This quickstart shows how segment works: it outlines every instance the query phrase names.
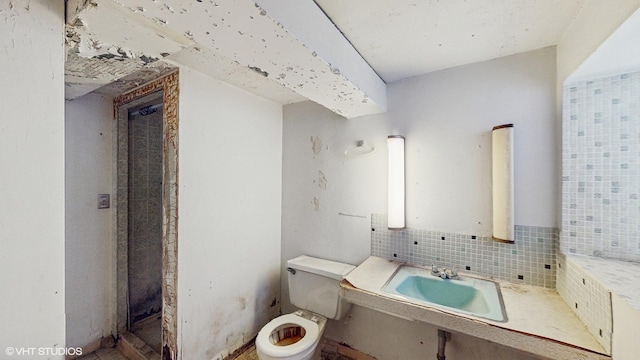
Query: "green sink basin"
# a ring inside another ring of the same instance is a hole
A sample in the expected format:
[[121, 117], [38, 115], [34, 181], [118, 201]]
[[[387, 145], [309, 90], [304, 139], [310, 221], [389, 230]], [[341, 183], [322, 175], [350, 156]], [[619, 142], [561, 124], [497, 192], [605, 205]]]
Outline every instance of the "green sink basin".
[[500, 322], [506, 322], [507, 318], [504, 308], [502, 297], [498, 285], [492, 281], [465, 276], [461, 276], [457, 279], [444, 279], [432, 275], [430, 270], [409, 266], [400, 266], [381, 290], [393, 297], [421, 305], [424, 305], [450, 311], [474, 316]]

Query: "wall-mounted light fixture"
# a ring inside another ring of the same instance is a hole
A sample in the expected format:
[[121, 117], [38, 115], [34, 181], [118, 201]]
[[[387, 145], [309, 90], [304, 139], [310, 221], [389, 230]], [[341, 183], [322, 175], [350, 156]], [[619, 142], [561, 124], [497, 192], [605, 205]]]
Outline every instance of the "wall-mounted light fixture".
[[506, 125], [494, 126], [492, 133], [492, 185], [493, 207], [493, 239], [500, 242], [514, 243], [514, 179], [513, 134], [513, 124], [504, 124]]
[[387, 140], [388, 150], [388, 229], [401, 229], [405, 227], [405, 173], [404, 146], [405, 140], [403, 136], [397, 135], [390, 135]]

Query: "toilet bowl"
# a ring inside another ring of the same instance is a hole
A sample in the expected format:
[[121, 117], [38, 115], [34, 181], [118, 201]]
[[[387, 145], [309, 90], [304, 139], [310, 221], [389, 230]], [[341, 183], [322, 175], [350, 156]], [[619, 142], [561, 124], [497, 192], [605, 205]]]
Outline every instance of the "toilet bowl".
[[327, 318], [314, 314], [307, 311], [299, 310], [293, 313], [280, 316], [272, 320], [261, 329], [256, 339], [256, 348], [259, 359], [264, 360], [304, 360], [311, 359], [324, 331]]
[[289, 296], [292, 304], [300, 309], [290, 314], [280, 316], [267, 323], [259, 332], [255, 341], [258, 358], [262, 360], [304, 360], [311, 359], [323, 334], [327, 319], [338, 320], [348, 312], [351, 306], [341, 297], [339, 282], [355, 267], [351, 265], [303, 255], [287, 261]]

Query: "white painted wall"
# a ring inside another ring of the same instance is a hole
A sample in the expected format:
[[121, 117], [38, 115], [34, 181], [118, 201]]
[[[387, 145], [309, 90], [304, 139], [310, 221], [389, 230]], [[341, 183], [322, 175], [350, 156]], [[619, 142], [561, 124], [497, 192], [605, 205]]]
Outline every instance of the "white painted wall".
[[559, 148], [554, 145], [555, 131], [555, 48], [546, 48], [541, 50], [442, 71], [394, 84], [390, 100], [394, 104], [388, 118], [407, 138], [407, 227], [420, 228], [487, 236], [491, 235], [491, 131], [493, 126], [509, 123], [514, 123], [515, 205], [515, 223], [519, 225], [556, 227], [556, 197], [559, 190], [556, 181], [559, 177], [554, 168]]
[[[545, 49], [437, 72], [389, 85], [388, 113], [345, 120], [310, 102], [288, 105], [284, 109], [283, 152], [283, 193], [282, 262], [303, 253], [358, 265], [370, 255], [370, 213], [386, 213], [386, 137], [390, 134], [403, 134], [406, 138], [406, 205], [407, 227], [411, 228], [487, 236], [491, 236], [491, 130], [496, 124], [515, 123], [515, 222], [519, 225], [556, 227], [559, 170], [555, 109], [555, 48]], [[374, 326], [358, 319], [340, 331], [381, 339], [391, 335], [395, 330], [383, 331], [383, 323]], [[371, 156], [358, 159], [346, 159], [342, 153], [359, 139], [374, 145], [377, 149]], [[390, 344], [382, 340], [368, 343], [357, 349], [385, 359], [384, 347]], [[283, 311], [290, 311], [286, 278], [283, 274]], [[332, 332], [333, 324], [326, 335], [341, 342], [340, 334]], [[319, 152], [313, 153], [313, 140], [323, 142]], [[415, 358], [416, 354], [408, 350], [398, 358]], [[344, 216], [339, 213], [363, 216], [367, 218]], [[411, 340], [418, 341], [417, 333]], [[357, 310], [352, 316], [360, 316]]]
[[215, 80], [189, 68], [180, 67], [179, 140], [178, 313], [181, 359], [220, 359], [252, 339], [266, 322], [277, 314], [279, 307], [281, 200], [282, 138], [282, 109], [280, 105]]
[[[0, 134], [3, 138], [0, 153], [0, 179], [3, 189], [0, 193], [0, 243], [2, 247], [0, 254], [0, 285], [3, 306], [0, 310], [0, 347], [4, 353], [7, 347], [54, 347], [61, 348], [65, 346], [64, 231], [65, 222], [64, 157], [64, 91], [63, 2], [43, 0], [14, 0], [0, 2], [0, 46], [2, 53], [0, 60], [0, 99], [2, 110], [0, 121]], [[51, 356], [53, 360], [65, 356]]]
[[91, 93], [72, 101], [65, 101], [65, 160], [66, 228], [65, 265], [66, 329], [67, 345], [73, 347], [82, 347], [111, 334], [114, 307], [112, 303], [113, 241], [112, 207], [108, 209], [97, 209], [97, 194], [113, 194], [112, 133], [114, 124], [112, 99]]

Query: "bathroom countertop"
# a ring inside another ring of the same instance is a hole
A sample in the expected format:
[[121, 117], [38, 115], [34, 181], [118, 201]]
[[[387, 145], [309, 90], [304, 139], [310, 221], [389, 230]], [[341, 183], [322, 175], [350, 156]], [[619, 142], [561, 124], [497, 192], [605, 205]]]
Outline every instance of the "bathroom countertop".
[[500, 286], [508, 319], [508, 322], [496, 322], [394, 299], [385, 295], [381, 289], [402, 263], [371, 256], [348, 275], [341, 283], [343, 294], [346, 300], [355, 304], [407, 319], [427, 322], [451, 331], [463, 333], [542, 356], [560, 359], [611, 359], [555, 290], [532, 286], [496, 281]]
[[640, 263], [618, 260], [601, 258], [574, 254], [565, 254], [566, 258], [578, 264], [582, 269], [586, 270], [607, 289], [616, 294], [626, 301], [635, 309], [640, 311]]

